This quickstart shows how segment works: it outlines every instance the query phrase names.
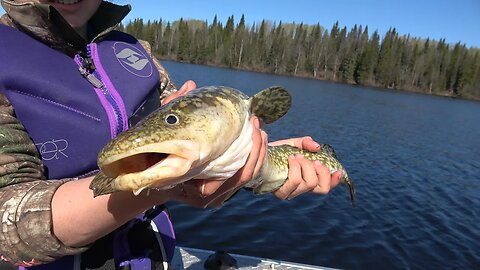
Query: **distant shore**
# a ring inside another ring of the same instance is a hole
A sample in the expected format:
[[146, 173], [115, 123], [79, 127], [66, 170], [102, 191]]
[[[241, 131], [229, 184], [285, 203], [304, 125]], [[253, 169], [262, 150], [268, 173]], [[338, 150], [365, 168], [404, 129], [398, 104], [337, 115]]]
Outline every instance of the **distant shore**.
[[447, 91], [443, 92], [439, 92], [429, 93], [425, 92], [421, 89], [413, 89], [391, 88], [387, 88], [379, 86], [371, 85], [361, 85], [354, 82], [351, 83], [338, 81], [329, 80], [324, 78], [315, 78], [308, 74], [304, 74], [300, 73], [295, 75], [286, 73], [277, 73], [271, 72], [267, 70], [253, 69], [246, 67], [229, 67], [225, 65], [219, 65], [211, 63], [198, 64], [196, 63], [191, 63], [187, 61], [181, 61], [174, 59], [162, 57], [157, 56], [160, 61], [169, 61], [188, 64], [201, 65], [212, 67], [224, 68], [228, 69], [244, 71], [262, 73], [282, 76], [302, 78], [303, 79], [307, 79], [324, 81], [332, 83], [349, 85], [361, 87], [367, 87], [376, 89], [381, 90], [390, 90], [397, 91], [406, 92], [424, 95], [428, 95], [447, 98], [465, 100], [480, 102], [480, 97], [474, 96], [456, 96], [451, 93]]

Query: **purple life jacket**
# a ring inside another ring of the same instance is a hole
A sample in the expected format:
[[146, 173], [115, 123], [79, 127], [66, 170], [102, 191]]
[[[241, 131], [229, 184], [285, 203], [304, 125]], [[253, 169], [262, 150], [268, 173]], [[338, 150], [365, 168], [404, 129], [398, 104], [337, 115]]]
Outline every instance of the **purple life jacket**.
[[[100, 42], [87, 44], [87, 53], [79, 53], [73, 59], [59, 51], [55, 50], [25, 34], [8, 26], [0, 25], [0, 90], [14, 106], [16, 116], [22, 123], [39, 151], [45, 166], [47, 179], [56, 179], [91, 175], [98, 171], [96, 162], [98, 153], [107, 142], [129, 127], [129, 118], [138, 118], [137, 112], [147, 112], [155, 109], [148, 97], [156, 96], [156, 106], [159, 102], [158, 95], [159, 74], [148, 54], [135, 38], [125, 33], [114, 31]], [[168, 245], [165, 260], [172, 261], [175, 237], [171, 223], [164, 211], [149, 219], [154, 221], [153, 226], [159, 228], [168, 227], [159, 233], [167, 240], [159, 245]], [[121, 240], [115, 240], [114, 246], [115, 252], [123, 254], [116, 257], [116, 268], [121, 264], [129, 264], [131, 259], [142, 261], [148, 258], [128, 258], [128, 249]], [[74, 256], [67, 256], [53, 263], [29, 268], [30, 269], [73, 269]], [[145, 221], [146, 216], [139, 216], [133, 223], [139, 220]], [[145, 108], [145, 103], [150, 103], [151, 108]], [[135, 267], [133, 262], [131, 269], [145, 269]], [[119, 235], [125, 233], [120, 230]]]

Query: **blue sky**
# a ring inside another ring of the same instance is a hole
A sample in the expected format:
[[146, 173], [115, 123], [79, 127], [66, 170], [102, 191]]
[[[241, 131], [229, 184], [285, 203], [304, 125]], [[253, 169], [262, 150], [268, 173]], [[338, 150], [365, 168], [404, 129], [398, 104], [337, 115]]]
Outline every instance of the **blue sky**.
[[181, 18], [206, 20], [210, 23], [216, 14], [222, 23], [225, 23], [229, 15], [234, 15], [235, 23], [239, 20], [242, 14], [245, 14], [246, 22], [250, 25], [263, 19], [279, 22], [290, 23], [290, 22], [312, 24], [319, 23], [328, 29], [338, 20], [341, 27], [345, 26], [349, 29], [355, 24], [369, 26], [370, 33], [377, 29], [381, 35], [391, 27], [395, 27], [399, 33], [424, 38], [429, 37], [436, 40], [444, 37], [448, 43], [460, 42], [480, 48], [480, 0], [327, 0], [220, 0], [113, 0], [119, 4], [131, 3], [133, 9], [125, 21], [138, 18], [173, 21]]

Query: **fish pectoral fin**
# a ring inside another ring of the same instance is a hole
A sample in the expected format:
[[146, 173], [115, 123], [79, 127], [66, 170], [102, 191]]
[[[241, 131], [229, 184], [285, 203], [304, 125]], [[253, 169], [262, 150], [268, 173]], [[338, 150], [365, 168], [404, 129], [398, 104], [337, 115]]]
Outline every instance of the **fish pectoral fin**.
[[94, 197], [112, 193], [119, 191], [112, 187], [112, 184], [114, 180], [115, 179], [106, 175], [101, 171], [94, 177], [94, 178], [88, 187], [93, 191]]
[[280, 118], [287, 113], [291, 106], [291, 96], [287, 90], [282, 87], [278, 86], [273, 86], [263, 90], [251, 97], [251, 112], [261, 119], [264, 123], [269, 124], [275, 121]]

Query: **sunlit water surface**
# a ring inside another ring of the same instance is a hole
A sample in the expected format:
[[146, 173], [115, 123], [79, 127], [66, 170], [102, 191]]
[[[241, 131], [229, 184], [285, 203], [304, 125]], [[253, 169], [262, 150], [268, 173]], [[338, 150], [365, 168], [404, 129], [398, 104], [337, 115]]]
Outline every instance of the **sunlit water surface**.
[[480, 103], [467, 101], [351, 86], [312, 80], [168, 62], [164, 63], [178, 86], [188, 79], [194, 79], [199, 86], [214, 85], [225, 85], [237, 88], [250, 95], [271, 85], [280, 85], [288, 88], [293, 97], [293, 106], [286, 116], [268, 127], [269, 140], [298, 136], [311, 135], [320, 142], [332, 144], [355, 184], [357, 192], [357, 208], [351, 208], [345, 186], [338, 187], [327, 196], [303, 195], [291, 201], [281, 201], [270, 195], [255, 196], [244, 190], [218, 210], [199, 210], [176, 204], [170, 205], [174, 217], [179, 245], [238, 253], [332, 267], [350, 269], [480, 269]]

